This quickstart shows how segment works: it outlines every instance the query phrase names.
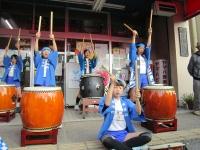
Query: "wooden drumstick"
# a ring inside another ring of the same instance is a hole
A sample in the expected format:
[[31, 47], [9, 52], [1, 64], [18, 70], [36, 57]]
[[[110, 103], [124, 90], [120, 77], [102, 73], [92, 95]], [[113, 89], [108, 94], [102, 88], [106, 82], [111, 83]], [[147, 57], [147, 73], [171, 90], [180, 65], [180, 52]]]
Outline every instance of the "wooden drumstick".
[[11, 34], [7, 45], [8, 49], [9, 47], [12, 39], [12, 35]]
[[153, 12], [153, 8], [151, 8], [150, 16], [149, 27], [150, 29], [152, 26], [152, 20]]
[[125, 23], [124, 22], [124, 26], [128, 29], [133, 32], [134, 31], [130, 26]]
[[139, 67], [137, 59], [135, 62], [135, 77], [136, 87], [135, 85], [136, 89], [136, 92], [140, 89], [139, 84]]
[[42, 16], [39, 16], [39, 21], [38, 28], [38, 32], [39, 34], [41, 30], [41, 26]]
[[85, 43], [84, 44], [85, 37], [85, 35], [82, 40], [81, 48], [80, 51], [83, 52]]
[[20, 41], [21, 29], [20, 27], [18, 33], [18, 39], [17, 37], [18, 43]]
[[90, 35], [90, 39], [93, 52], [94, 50], [94, 45], [91, 34]]
[[53, 11], [51, 11], [50, 20], [50, 34], [54, 33], [53, 32]]

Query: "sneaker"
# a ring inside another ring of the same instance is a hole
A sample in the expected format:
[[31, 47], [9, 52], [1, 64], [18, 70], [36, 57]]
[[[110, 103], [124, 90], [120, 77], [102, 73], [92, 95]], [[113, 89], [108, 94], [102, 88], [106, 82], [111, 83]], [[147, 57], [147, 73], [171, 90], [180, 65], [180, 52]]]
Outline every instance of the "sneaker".
[[74, 110], [79, 111], [77, 110], [81, 110], [80, 109], [78, 105], [75, 105], [74, 108]]
[[200, 110], [198, 110], [196, 111], [191, 112], [195, 115], [200, 116]]

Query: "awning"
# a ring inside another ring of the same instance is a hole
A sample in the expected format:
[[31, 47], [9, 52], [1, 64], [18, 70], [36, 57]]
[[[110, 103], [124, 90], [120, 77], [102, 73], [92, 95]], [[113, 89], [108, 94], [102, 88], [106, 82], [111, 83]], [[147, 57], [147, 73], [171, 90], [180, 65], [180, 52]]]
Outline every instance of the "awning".
[[200, 0], [185, 0], [185, 15], [186, 19], [189, 19], [199, 14], [200, 12]]

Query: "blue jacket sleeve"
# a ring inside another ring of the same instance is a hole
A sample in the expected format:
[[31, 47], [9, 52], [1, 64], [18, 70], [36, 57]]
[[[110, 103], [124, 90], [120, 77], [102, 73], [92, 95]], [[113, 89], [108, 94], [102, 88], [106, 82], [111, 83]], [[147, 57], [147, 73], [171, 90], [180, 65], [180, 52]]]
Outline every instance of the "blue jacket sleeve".
[[78, 57], [80, 68], [80, 70], [83, 70], [84, 67], [82, 66], [84, 65], [83, 62], [84, 60], [83, 55], [84, 54], [80, 53], [79, 52]]
[[143, 111], [141, 115], [137, 115], [139, 114], [137, 113], [135, 104], [134, 104], [130, 99], [128, 103], [130, 104], [128, 104], [129, 108], [129, 111], [131, 119], [135, 121], [145, 121], [145, 118], [143, 113]]
[[10, 65], [11, 60], [9, 56], [5, 55], [3, 59], [3, 65], [6, 67], [4, 68], [8, 68]]
[[39, 64], [42, 60], [42, 58], [40, 54], [38, 53], [40, 52], [35, 52], [34, 61], [36, 69], [37, 68]]
[[96, 57], [92, 59], [92, 68], [94, 69], [96, 67], [97, 63], [97, 57]]
[[48, 59], [49, 61], [53, 66], [55, 69], [57, 64], [58, 58], [58, 52], [57, 51], [53, 51], [49, 54]]
[[18, 57], [17, 64], [18, 68], [19, 66], [20, 71], [22, 71], [23, 65], [23, 61], [21, 55], [19, 55]]
[[145, 56], [147, 60], [148, 63], [150, 63], [150, 59], [151, 55], [150, 57], [151, 49], [151, 47], [146, 47], [145, 50]]
[[110, 106], [106, 106], [105, 103], [105, 99], [106, 97], [105, 96], [101, 98], [99, 102], [99, 113], [103, 116], [107, 116], [105, 115], [111, 111], [111, 107]]
[[137, 54], [136, 55], [137, 49], [135, 43], [131, 43], [130, 46], [129, 56], [130, 62], [130, 67], [134, 67], [135, 62]]

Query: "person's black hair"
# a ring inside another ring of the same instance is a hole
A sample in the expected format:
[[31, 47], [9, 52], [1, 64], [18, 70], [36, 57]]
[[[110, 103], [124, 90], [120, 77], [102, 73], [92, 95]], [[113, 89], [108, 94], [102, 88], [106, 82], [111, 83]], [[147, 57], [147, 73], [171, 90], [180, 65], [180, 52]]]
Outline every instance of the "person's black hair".
[[88, 49], [84, 49], [84, 56], [86, 52], [90, 50]]
[[11, 59], [15, 58], [17, 60], [18, 59], [18, 55], [14, 54], [11, 56]]
[[126, 87], [126, 83], [122, 80], [117, 79], [115, 85], [118, 86], [123, 86], [125, 88]]

